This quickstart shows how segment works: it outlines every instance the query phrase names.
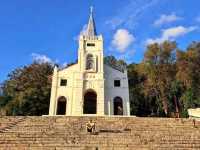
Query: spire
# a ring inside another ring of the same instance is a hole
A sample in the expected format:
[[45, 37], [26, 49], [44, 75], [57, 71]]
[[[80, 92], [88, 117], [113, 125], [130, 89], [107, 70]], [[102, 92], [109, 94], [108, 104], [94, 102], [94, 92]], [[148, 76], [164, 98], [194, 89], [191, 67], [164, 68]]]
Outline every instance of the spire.
[[92, 36], [96, 36], [97, 35], [96, 31], [95, 22], [93, 16], [93, 8], [91, 5], [90, 9], [90, 13], [89, 22], [88, 22], [86, 35], [90, 37]]

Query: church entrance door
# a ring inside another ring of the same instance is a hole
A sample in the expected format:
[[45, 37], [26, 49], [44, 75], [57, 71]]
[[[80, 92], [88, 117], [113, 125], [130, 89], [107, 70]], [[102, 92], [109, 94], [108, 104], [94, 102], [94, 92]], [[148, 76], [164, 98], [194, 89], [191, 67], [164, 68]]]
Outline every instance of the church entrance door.
[[97, 96], [96, 92], [92, 91], [87, 91], [89, 92], [86, 92], [84, 96], [84, 100], [83, 113], [86, 114], [96, 114], [97, 112]]
[[57, 104], [57, 115], [65, 115], [66, 113], [66, 109], [67, 101], [65, 97], [63, 96], [59, 98]]
[[123, 102], [121, 97], [115, 97], [114, 100], [114, 115], [123, 115]]

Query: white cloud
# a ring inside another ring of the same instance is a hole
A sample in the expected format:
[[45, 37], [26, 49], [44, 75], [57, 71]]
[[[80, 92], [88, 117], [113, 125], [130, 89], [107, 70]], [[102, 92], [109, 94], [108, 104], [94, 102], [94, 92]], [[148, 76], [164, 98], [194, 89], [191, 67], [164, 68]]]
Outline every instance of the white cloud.
[[161, 25], [169, 23], [174, 22], [178, 20], [181, 20], [183, 18], [181, 17], [180, 17], [172, 13], [173, 14], [168, 15], [164, 14], [161, 15], [159, 19], [158, 19], [154, 22], [154, 26], [161, 26]]
[[197, 29], [197, 27], [195, 26], [186, 27], [180, 26], [176, 26], [178, 27], [174, 27], [162, 30], [162, 34], [160, 38], [151, 39], [153, 38], [151, 38], [146, 40], [146, 44], [150, 44], [154, 43], [158, 42], [156, 43], [161, 43], [166, 40], [174, 40], [179, 37], [191, 32]]
[[113, 38], [112, 43], [112, 47], [117, 49], [119, 53], [120, 51], [121, 53], [125, 52], [128, 47], [135, 41], [135, 37], [130, 33], [129, 32], [128, 30], [124, 29], [118, 29], [114, 35]]
[[33, 53], [31, 54], [33, 61], [36, 61], [40, 63], [50, 63], [54, 64], [54, 60], [53, 62], [52, 59], [51, 59], [45, 55], [40, 54], [36, 53]]
[[195, 30], [197, 27], [192, 26], [187, 28], [188, 27], [178, 26], [177, 27], [171, 28], [164, 30], [163, 31], [163, 37], [167, 39], [172, 37], [173, 38], [184, 35], [190, 32]]
[[120, 26], [121, 26], [125, 27], [129, 29], [133, 29], [137, 24], [138, 23], [138, 19], [141, 18], [142, 15], [153, 6], [159, 2], [161, 1], [159, 0], [142, 0], [144, 1], [138, 0], [130, 0], [125, 7], [122, 7], [118, 10], [116, 15], [105, 22], [106, 27], [107, 26], [110, 26], [113, 30]]

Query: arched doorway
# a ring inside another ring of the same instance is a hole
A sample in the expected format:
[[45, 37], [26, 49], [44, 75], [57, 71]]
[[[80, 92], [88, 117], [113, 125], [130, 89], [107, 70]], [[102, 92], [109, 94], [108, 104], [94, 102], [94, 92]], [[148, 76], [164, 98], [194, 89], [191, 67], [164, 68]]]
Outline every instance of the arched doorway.
[[121, 97], [115, 97], [113, 102], [114, 104], [114, 115], [123, 115], [123, 101]]
[[58, 98], [57, 105], [57, 113], [55, 114], [60, 115], [65, 115], [66, 113], [67, 100], [66, 99], [64, 96], [62, 96]]
[[86, 114], [96, 114], [97, 110], [97, 96], [96, 92], [92, 91], [94, 90], [90, 90], [86, 92], [84, 96], [84, 100], [83, 113]]

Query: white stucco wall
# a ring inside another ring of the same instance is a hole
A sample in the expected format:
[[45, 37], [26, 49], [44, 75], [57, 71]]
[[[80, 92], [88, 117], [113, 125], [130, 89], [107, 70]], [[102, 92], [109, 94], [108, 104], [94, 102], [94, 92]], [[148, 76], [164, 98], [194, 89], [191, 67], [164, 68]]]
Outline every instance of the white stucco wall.
[[200, 108], [196, 108], [194, 109], [190, 108], [189, 110], [188, 108], [188, 113], [190, 118], [194, 118], [195, 119], [200, 120]]
[[[52, 87], [51, 94], [50, 107], [49, 114], [52, 115], [56, 115], [57, 105], [57, 99], [58, 101], [59, 97], [64, 96], [66, 99], [67, 100], [66, 115], [72, 115], [73, 107], [74, 98], [73, 97], [74, 92], [76, 92], [77, 91], [73, 88], [77, 87], [76, 83], [76, 79], [80, 74], [80, 72], [78, 72], [78, 66], [79, 65], [75, 64], [71, 66], [62, 70], [54, 70], [54, 74], [52, 80]], [[67, 86], [60, 86], [60, 83], [61, 79], [67, 79]]]
[[[93, 89], [97, 94], [97, 99], [101, 99], [103, 100], [97, 101], [97, 105], [101, 104], [101, 101], [103, 101], [104, 110], [100, 109], [102, 108], [98, 106], [96, 107], [101, 110], [98, 111], [104, 111], [100, 114], [109, 115], [113, 115], [114, 113], [113, 107], [114, 109], [113, 101], [116, 96], [121, 97], [123, 101], [123, 114], [126, 115], [130, 115], [130, 109], [129, 94], [128, 83], [127, 72], [125, 71], [124, 73], [114, 69], [113, 68], [109, 66], [104, 64], [104, 81], [98, 79], [98, 75], [92, 74], [87, 74], [87, 76], [83, 77], [82, 73], [80, 72], [78, 68], [78, 64], [76, 64], [69, 67], [59, 71], [55, 72], [54, 73], [53, 80], [57, 80], [55, 84], [55, 81], [52, 82], [51, 105], [49, 112], [49, 115], [56, 115], [57, 105], [57, 101], [59, 97], [63, 96], [67, 99], [66, 114], [67, 115], [84, 115], [82, 114], [83, 104], [83, 99], [84, 92], [88, 89]], [[114, 81], [115, 79], [120, 80], [121, 84], [120, 87], [114, 87]], [[63, 79], [67, 79], [67, 86], [60, 86], [60, 80]], [[104, 93], [104, 95], [101, 95], [101, 93]], [[101, 96], [105, 97], [102, 99]], [[89, 77], [92, 76], [91, 78]]]
[[[113, 67], [107, 66], [109, 65], [104, 65], [104, 69], [105, 85], [105, 114], [109, 115], [113, 115], [114, 113], [114, 109], [113, 101], [115, 97], [121, 97], [123, 101], [123, 111], [124, 115], [130, 115], [130, 110], [129, 95], [128, 82], [127, 73], [126, 69], [124, 73], [112, 68]], [[115, 79], [120, 80], [121, 84], [120, 87], [114, 87], [114, 80], [117, 80]]]

